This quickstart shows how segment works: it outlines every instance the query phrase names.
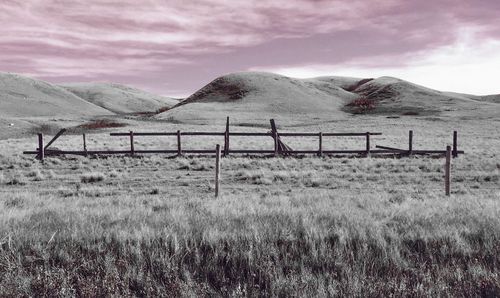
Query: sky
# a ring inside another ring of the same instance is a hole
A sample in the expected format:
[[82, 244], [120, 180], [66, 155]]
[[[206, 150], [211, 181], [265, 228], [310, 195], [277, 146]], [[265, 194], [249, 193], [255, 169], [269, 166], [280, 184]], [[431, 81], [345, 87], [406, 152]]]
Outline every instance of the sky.
[[267, 71], [300, 78], [335, 75], [369, 78], [383, 76], [394, 76], [436, 89], [481, 95], [500, 94], [500, 0], [278, 0], [258, 1], [238, 0], [0, 0], [0, 71], [18, 73], [54, 83], [73, 82], [114, 82], [130, 85], [158, 94], [177, 97], [186, 97], [220, 75], [240, 71]]

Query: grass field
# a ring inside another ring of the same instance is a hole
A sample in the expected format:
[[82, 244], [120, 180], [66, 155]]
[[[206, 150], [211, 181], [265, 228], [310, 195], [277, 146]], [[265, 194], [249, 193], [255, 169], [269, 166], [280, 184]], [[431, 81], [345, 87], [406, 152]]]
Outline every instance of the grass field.
[[[401, 158], [255, 158], [231, 156], [222, 160], [222, 194], [218, 199], [213, 196], [214, 161], [213, 157], [192, 157], [170, 158], [162, 156], [90, 158], [78, 157], [49, 158], [42, 164], [19, 152], [35, 148], [36, 138], [1, 140], [0, 165], [0, 296], [321, 296], [500, 296], [500, 136], [500, 121], [383, 120], [367, 117], [345, 122], [292, 128], [296, 131], [379, 131], [385, 133], [373, 143], [391, 146], [405, 146], [408, 129], [415, 129], [415, 148], [443, 150], [451, 141], [452, 130], [459, 130], [459, 147], [467, 153], [453, 160], [451, 197], [445, 197], [443, 186], [443, 159], [426, 157]], [[127, 147], [128, 140], [101, 134], [89, 135], [89, 146], [94, 149]], [[224, 127], [191, 127], [161, 123], [138, 123], [132, 130], [220, 130]], [[140, 139], [136, 148], [175, 148], [175, 139]], [[325, 147], [364, 148], [363, 139], [325, 140]], [[231, 146], [272, 147], [272, 140], [234, 139]], [[77, 149], [81, 142], [80, 136], [64, 136], [54, 146], [64, 149]], [[213, 148], [218, 139], [186, 140], [186, 146]], [[316, 139], [299, 141], [290, 139], [288, 143], [294, 148], [316, 148]], [[235, 130], [266, 130], [246, 127]]]

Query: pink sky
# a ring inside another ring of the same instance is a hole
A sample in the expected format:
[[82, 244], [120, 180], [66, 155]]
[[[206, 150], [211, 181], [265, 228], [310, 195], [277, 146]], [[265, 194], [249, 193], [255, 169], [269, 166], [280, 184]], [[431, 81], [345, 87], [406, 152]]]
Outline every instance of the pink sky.
[[387, 0], [323, 0], [274, 0], [270, 1], [210, 0], [189, 1], [171, 0], [85, 0], [1, 0], [0, 5], [0, 71], [20, 73], [52, 82], [105, 81], [124, 83], [160, 94], [178, 96], [188, 95], [218, 76], [230, 72], [251, 70], [270, 71], [297, 77], [328, 75], [342, 75], [373, 77], [384, 75], [395, 76], [438, 89], [479, 94], [500, 93], [500, 84], [496, 83], [500, 75], [500, 0], [437, 0], [433, 1]]

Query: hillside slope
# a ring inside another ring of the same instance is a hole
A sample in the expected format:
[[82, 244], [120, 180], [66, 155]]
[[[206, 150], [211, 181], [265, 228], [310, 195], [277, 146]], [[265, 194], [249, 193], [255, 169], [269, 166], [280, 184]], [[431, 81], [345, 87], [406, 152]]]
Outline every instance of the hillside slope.
[[68, 116], [72, 117], [91, 116], [107, 115], [114, 114], [109, 111], [86, 101], [61, 87], [47, 83], [43, 81], [30, 78], [15, 74], [5, 73], [0, 73], [0, 117], [10, 118], [29, 117], [60, 116]]
[[99, 106], [117, 114], [123, 114], [143, 112], [153, 112], [159, 109], [172, 107], [179, 102], [176, 99], [155, 95], [138, 89], [119, 84], [109, 83], [73, 83], [71, 84], [62, 84], [60, 86], [89, 102]]
[[[353, 114], [364, 113], [374, 115], [413, 115], [417, 116], [436, 115], [454, 117], [492, 117], [500, 114], [498, 106], [478, 96], [438, 91], [392, 77], [368, 78], [357, 78], [330, 76], [307, 79], [297, 79], [269, 73], [243, 72], [220, 76], [168, 111], [157, 116], [158, 119], [186, 122], [203, 122], [207, 120], [224, 119], [226, 115], [240, 121], [259, 122], [273, 117], [295, 121], [300, 120], [304, 121], [321, 120], [327, 121], [344, 119]], [[365, 101], [369, 103], [369, 108], [360, 107], [357, 101]], [[486, 97], [490, 101], [495, 101], [497, 97]]]
[[[479, 97], [471, 95], [448, 92], [443, 92], [415, 84], [399, 79], [391, 77], [382, 77], [369, 81], [353, 89], [352, 92], [357, 94], [362, 98], [372, 101], [374, 106], [368, 113], [381, 114], [423, 115], [440, 114], [443, 112], [462, 111], [462, 112], [482, 106], [478, 101]], [[351, 112], [356, 112], [356, 107], [347, 106], [344, 110]]]
[[[254, 120], [261, 119], [267, 119], [271, 117], [302, 118], [314, 117], [322, 115], [336, 115], [340, 118], [344, 114], [340, 109], [358, 96], [345, 90], [340, 86], [346, 82], [340, 80], [335, 84], [325, 82], [325, 78], [304, 80], [296, 79], [269, 73], [247, 72], [245, 73], [235, 73], [220, 77], [208, 84], [167, 112], [158, 115], [159, 119], [197, 120], [220, 119], [227, 115], [240, 120], [250, 119]], [[362, 79], [352, 79], [349, 84], [355, 83]]]

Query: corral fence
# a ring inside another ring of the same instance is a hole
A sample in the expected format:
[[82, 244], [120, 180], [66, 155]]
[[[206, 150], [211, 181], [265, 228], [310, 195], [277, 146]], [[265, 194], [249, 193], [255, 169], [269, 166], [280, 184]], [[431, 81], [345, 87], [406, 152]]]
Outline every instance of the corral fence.
[[[369, 156], [376, 155], [408, 156], [417, 155], [436, 155], [445, 157], [445, 194], [450, 196], [450, 181], [451, 159], [465, 152], [458, 149], [458, 136], [457, 131], [453, 131], [453, 146], [447, 146], [445, 150], [414, 150], [413, 145], [413, 131], [409, 130], [408, 141], [408, 148], [404, 149], [378, 145], [373, 150], [371, 144], [371, 136], [378, 136], [383, 134], [378, 132], [343, 133], [329, 132], [278, 132], [274, 119], [270, 119], [271, 130], [267, 132], [230, 132], [229, 116], [226, 121], [226, 128], [224, 132], [183, 132], [179, 130], [175, 132], [136, 132], [132, 131], [115, 133], [109, 133], [113, 137], [128, 137], [130, 141], [129, 150], [87, 150], [86, 135], [83, 133], [83, 150], [66, 150], [50, 149], [51, 145], [62, 135], [66, 132], [66, 128], [60, 131], [44, 146], [43, 134], [38, 134], [38, 148], [33, 151], [24, 151], [23, 154], [34, 154], [42, 162], [46, 156], [69, 155], [113, 155], [113, 154], [134, 156], [140, 154], [172, 154], [179, 156], [186, 154], [214, 154], [216, 158], [215, 191], [217, 197], [219, 193], [220, 163], [221, 152], [224, 157], [233, 154], [287, 156], [295, 156], [309, 154], [320, 156], [347, 155]], [[244, 149], [230, 149], [230, 136], [245, 137], [257, 137], [268, 136], [273, 138], [274, 147], [268, 150]], [[165, 137], [164, 136], [177, 137], [177, 148], [161, 150], [135, 150], [135, 138], [140, 137]], [[327, 137], [356, 137], [365, 138], [365, 150], [331, 150], [323, 147], [323, 139]], [[215, 146], [215, 150], [199, 149], [183, 149], [182, 144], [183, 136], [224, 136], [224, 146], [221, 150], [219, 143]], [[282, 137], [317, 137], [318, 146], [317, 150], [295, 150], [284, 143]]]
[[[311, 154], [319, 156], [330, 155], [356, 155], [365, 156], [390, 154], [402, 156], [421, 155], [446, 155], [446, 150], [428, 150], [420, 149], [416, 151], [413, 147], [413, 131], [409, 130], [408, 148], [397, 148], [378, 145], [373, 150], [371, 137], [383, 135], [379, 132], [346, 132], [342, 133], [332, 132], [278, 132], [274, 119], [270, 119], [271, 130], [267, 132], [236, 132], [230, 131], [229, 116], [226, 122], [226, 128], [224, 132], [205, 132], [195, 131], [187, 132], [179, 130], [175, 132], [137, 132], [131, 131], [127, 132], [109, 133], [113, 137], [129, 137], [129, 150], [87, 150], [86, 135], [83, 133], [83, 150], [67, 150], [51, 149], [50, 147], [66, 130], [62, 130], [58, 133], [44, 146], [43, 134], [38, 134], [38, 148], [33, 151], [24, 151], [23, 154], [35, 154], [40, 161], [46, 156], [69, 155], [111, 155], [115, 154], [122, 155], [155, 154], [172, 154], [180, 156], [186, 154], [216, 154], [214, 149], [183, 149], [182, 140], [185, 136], [224, 136], [224, 144], [221, 150], [223, 156], [228, 156], [232, 154], [288, 156]], [[262, 137], [265, 136], [273, 137], [275, 147], [267, 149], [230, 149], [230, 137]], [[329, 137], [355, 137], [364, 138], [366, 146], [364, 150], [333, 150], [323, 147], [323, 139]], [[169, 137], [177, 137], [177, 148], [173, 149], [139, 150], [135, 149], [136, 139], [140, 137]], [[287, 137], [317, 137], [318, 146], [316, 150], [294, 150], [282, 140]], [[464, 154], [464, 151], [458, 150], [458, 136], [456, 131], [453, 131], [453, 138], [452, 157], [456, 157], [460, 154]]]

